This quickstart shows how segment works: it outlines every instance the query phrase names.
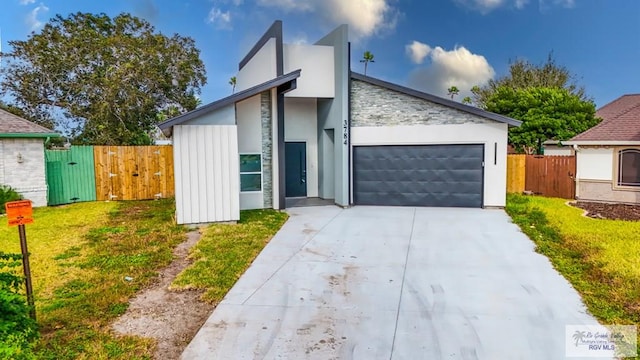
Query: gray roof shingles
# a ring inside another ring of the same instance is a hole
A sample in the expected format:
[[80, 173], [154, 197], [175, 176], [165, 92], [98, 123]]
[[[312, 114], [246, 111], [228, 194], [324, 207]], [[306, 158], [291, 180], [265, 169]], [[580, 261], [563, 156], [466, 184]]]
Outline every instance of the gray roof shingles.
[[32, 135], [35, 137], [43, 137], [58, 136], [55, 132], [49, 129], [24, 119], [20, 117], [1, 109], [0, 110], [0, 134], [4, 135], [4, 137], [9, 137], [13, 134], [17, 135], [26, 136]]
[[603, 119], [599, 124], [575, 136], [570, 141], [640, 141], [640, 94], [629, 94], [622, 96], [597, 110], [596, 116]]

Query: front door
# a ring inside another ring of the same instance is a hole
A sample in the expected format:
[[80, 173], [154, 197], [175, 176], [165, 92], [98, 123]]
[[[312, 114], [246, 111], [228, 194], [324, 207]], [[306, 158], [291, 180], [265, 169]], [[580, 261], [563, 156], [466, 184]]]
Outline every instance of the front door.
[[306, 171], [306, 142], [285, 142], [285, 161], [286, 183], [286, 197], [307, 197]]

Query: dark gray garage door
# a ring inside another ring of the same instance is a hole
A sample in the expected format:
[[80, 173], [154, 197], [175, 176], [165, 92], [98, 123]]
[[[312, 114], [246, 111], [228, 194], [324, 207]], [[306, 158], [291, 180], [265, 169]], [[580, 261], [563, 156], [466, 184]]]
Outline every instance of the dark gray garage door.
[[359, 146], [353, 148], [354, 174], [354, 202], [358, 205], [421, 206], [452, 207], [482, 207], [484, 146], [480, 144], [463, 145], [427, 145], [405, 146]]

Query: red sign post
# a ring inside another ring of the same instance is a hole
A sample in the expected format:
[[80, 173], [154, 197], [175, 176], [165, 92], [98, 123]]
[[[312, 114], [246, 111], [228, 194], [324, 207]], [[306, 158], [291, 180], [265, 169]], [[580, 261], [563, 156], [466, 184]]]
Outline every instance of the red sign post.
[[31, 309], [31, 316], [34, 320], [36, 318], [30, 269], [26, 235], [25, 224], [34, 223], [32, 205], [30, 200], [22, 200], [20, 201], [7, 202], [5, 205], [9, 226], [18, 226], [23, 262], [23, 270], [24, 270], [27, 301]]

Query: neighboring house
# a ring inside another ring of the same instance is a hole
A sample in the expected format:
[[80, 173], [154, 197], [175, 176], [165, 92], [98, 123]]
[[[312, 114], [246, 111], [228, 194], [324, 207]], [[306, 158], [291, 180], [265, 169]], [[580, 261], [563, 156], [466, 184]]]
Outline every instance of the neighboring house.
[[58, 137], [59, 135], [48, 129], [0, 109], [0, 184], [11, 186], [25, 198], [31, 200], [34, 206], [47, 206], [47, 190], [44, 144], [50, 137]]
[[599, 124], [563, 143], [573, 146], [576, 151], [577, 161], [576, 188], [576, 198], [583, 200], [629, 203], [640, 203], [640, 94], [633, 94], [623, 96], [597, 110], [596, 115], [603, 119]]
[[569, 156], [574, 155], [574, 151], [572, 146], [567, 145], [563, 142], [555, 140], [548, 140], [543, 143], [543, 150], [544, 150], [543, 154], [549, 156]]
[[329, 199], [338, 206], [367, 205], [484, 207], [501, 207], [505, 205], [507, 132], [509, 126], [519, 126], [516, 120], [350, 71], [350, 58], [347, 25], [342, 25], [313, 45], [282, 44], [282, 22], [276, 21], [240, 63], [235, 94], [159, 124], [165, 135], [173, 135], [175, 170], [177, 219], [179, 223], [200, 223], [239, 220], [239, 210], [264, 208], [285, 209], [287, 198], [303, 197]]

